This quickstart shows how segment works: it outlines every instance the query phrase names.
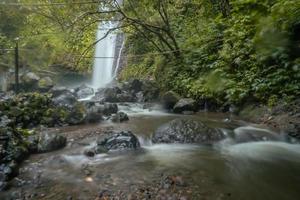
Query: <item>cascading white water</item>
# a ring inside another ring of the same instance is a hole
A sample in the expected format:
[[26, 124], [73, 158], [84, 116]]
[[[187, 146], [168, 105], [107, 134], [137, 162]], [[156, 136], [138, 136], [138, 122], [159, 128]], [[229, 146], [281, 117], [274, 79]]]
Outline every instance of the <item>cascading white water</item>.
[[119, 53], [117, 59], [116, 66], [114, 71], [114, 75], [112, 76], [117, 77], [118, 73], [121, 63], [121, 58], [122, 52], [124, 48], [125, 44], [125, 40], [123, 38], [122, 44], [120, 48]]
[[93, 75], [92, 84], [94, 88], [102, 88], [104, 87], [112, 81], [114, 77], [113, 71], [115, 54], [116, 44], [116, 34], [112, 33], [105, 37], [109, 29], [116, 27], [116, 24], [112, 22], [107, 22], [103, 23], [100, 23], [98, 28], [97, 35], [97, 40], [103, 39], [96, 44], [95, 57], [94, 65], [93, 70]]

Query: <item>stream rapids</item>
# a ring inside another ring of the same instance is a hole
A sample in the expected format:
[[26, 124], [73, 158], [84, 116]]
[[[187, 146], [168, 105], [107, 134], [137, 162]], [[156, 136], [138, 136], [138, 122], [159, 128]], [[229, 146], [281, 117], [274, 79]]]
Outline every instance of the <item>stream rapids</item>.
[[[102, 199], [104, 193], [108, 193], [111, 199], [202, 199], [213, 200], [217, 199], [248, 200], [295, 200], [300, 198], [300, 144], [289, 143], [279, 134], [263, 127], [232, 118], [226, 114], [214, 113], [200, 113], [196, 115], [177, 115], [164, 112], [159, 109], [149, 110], [145, 109], [140, 105], [135, 104], [131, 105], [120, 105], [120, 109], [128, 113], [130, 120], [125, 123], [119, 123], [103, 122], [98, 124], [59, 128], [68, 137], [68, 146], [61, 150], [49, 153], [32, 155], [23, 164], [20, 170], [20, 174], [13, 180], [11, 189], [0, 194], [0, 199], [47, 199], [51, 200], [70, 199]], [[221, 130], [228, 136], [224, 140], [213, 145], [173, 144], [152, 144], [151, 135], [159, 126], [176, 118], [186, 118], [200, 121], [210, 126]], [[134, 151], [118, 152], [99, 154], [94, 157], [86, 157], [82, 151], [94, 144], [97, 137], [103, 130], [129, 130], [138, 136], [142, 148]], [[244, 132], [268, 134], [278, 138], [278, 141], [257, 141], [236, 143], [234, 137]], [[165, 184], [166, 177], [174, 177], [180, 183], [173, 187]]]

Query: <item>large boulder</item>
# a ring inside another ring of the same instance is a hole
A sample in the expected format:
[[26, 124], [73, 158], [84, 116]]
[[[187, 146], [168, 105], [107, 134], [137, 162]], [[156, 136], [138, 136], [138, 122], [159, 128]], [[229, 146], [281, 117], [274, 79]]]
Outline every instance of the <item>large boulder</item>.
[[39, 136], [37, 150], [38, 153], [41, 153], [48, 152], [60, 149], [66, 146], [67, 139], [63, 136], [56, 132], [46, 131], [42, 131]]
[[137, 100], [135, 96], [130, 93], [126, 92], [122, 92], [122, 93], [117, 95], [117, 99], [116, 102], [136, 102]]
[[[137, 102], [135, 101], [142, 102], [148, 102], [157, 100], [159, 95], [159, 88], [157, 84], [153, 81], [149, 80], [142, 80], [134, 79], [132, 80], [131, 80], [122, 84], [121, 89], [122, 87], [122, 93], [127, 94], [127, 98], [129, 98], [125, 101], [119, 101], [122, 102]], [[131, 95], [131, 98], [128, 96]]]
[[110, 116], [108, 115], [114, 114], [118, 112], [118, 105], [115, 103], [102, 103], [95, 101], [85, 101], [83, 103], [87, 111], [88, 115], [91, 114], [95, 115], [93, 114], [99, 115], [97, 116], [103, 115]]
[[120, 88], [118, 87], [115, 87], [111, 88], [107, 88], [101, 93], [103, 93], [103, 97], [105, 102], [119, 102], [118, 94], [121, 94], [122, 92]]
[[99, 105], [98, 105], [94, 103], [93, 105], [88, 105], [90, 104], [85, 105], [86, 111], [87, 111], [86, 122], [89, 123], [95, 123], [100, 121], [104, 118], [102, 117], [103, 115], [103, 107], [105, 106]]
[[41, 78], [38, 82], [38, 90], [42, 92], [48, 92], [54, 85], [54, 84], [53, 80], [49, 77], [45, 77]]
[[23, 83], [28, 84], [34, 84], [38, 83], [38, 82], [40, 79], [40, 77], [34, 73], [33, 72], [29, 72], [25, 74], [21, 77], [21, 81], [22, 79]]
[[283, 139], [280, 135], [273, 132], [269, 130], [265, 129], [247, 126], [245, 127], [240, 127], [235, 129], [234, 132], [234, 138], [235, 142], [240, 143], [252, 142], [259, 141], [280, 141]]
[[174, 112], [177, 113], [182, 113], [186, 111], [191, 111], [196, 112], [197, 110], [197, 105], [195, 100], [190, 98], [182, 98], [184, 99], [180, 99], [175, 105], [173, 109]]
[[105, 103], [103, 107], [102, 113], [105, 115], [109, 115], [114, 114], [118, 112], [118, 105], [114, 103]]
[[119, 122], [117, 123], [128, 121], [129, 119], [128, 115], [126, 113], [122, 112], [117, 112], [119, 113], [114, 114], [111, 119], [113, 122]]
[[24, 89], [26, 91], [33, 91], [37, 89], [39, 80], [40, 80], [40, 77], [34, 73], [33, 72], [30, 72], [26, 73], [22, 76], [21, 77], [22, 84], [21, 85], [22, 89]]
[[206, 144], [210, 144], [221, 140], [224, 138], [224, 134], [218, 129], [211, 128], [207, 126], [201, 122], [196, 121], [187, 119], [175, 119], [163, 125], [156, 130], [152, 137], [153, 143], [189, 143]]
[[160, 89], [158, 84], [154, 81], [150, 80], [145, 80], [143, 81], [142, 90], [144, 98], [144, 102], [150, 102], [157, 101], [159, 98]]
[[84, 83], [83, 85], [82, 85], [79, 87], [75, 89], [75, 91], [77, 98], [82, 99], [86, 98], [93, 95], [94, 93], [94, 89], [85, 85]]
[[178, 101], [179, 101], [180, 97], [176, 92], [172, 91], [170, 91], [166, 92], [164, 95], [163, 93], [162, 99], [162, 103], [163, 101], [164, 108], [168, 109], [172, 109]]
[[86, 122], [88, 114], [86, 109], [84, 105], [80, 102], [76, 102], [67, 112], [67, 115], [65, 121], [68, 124], [73, 125], [84, 124], [82, 123]]
[[142, 90], [143, 82], [137, 79], [133, 79], [131, 80], [127, 81], [129, 82], [124, 82], [122, 85], [122, 90], [127, 91], [132, 93], [136, 93], [141, 91]]
[[138, 139], [132, 132], [128, 131], [123, 131], [121, 132], [114, 132], [110, 133], [108, 137], [105, 137], [105, 138], [98, 141], [97, 142], [97, 148], [101, 147], [107, 150], [107, 151], [114, 150], [121, 150], [132, 149], [136, 149], [140, 147], [140, 144]]
[[57, 97], [65, 93], [71, 93], [70, 90], [69, 90], [65, 87], [59, 86], [55, 86], [48, 92], [51, 93], [53, 98]]
[[77, 100], [75, 96], [69, 91], [65, 91], [65, 92], [53, 98], [52, 101], [53, 102], [55, 106], [65, 107], [69, 108], [73, 107], [76, 102], [77, 104]]

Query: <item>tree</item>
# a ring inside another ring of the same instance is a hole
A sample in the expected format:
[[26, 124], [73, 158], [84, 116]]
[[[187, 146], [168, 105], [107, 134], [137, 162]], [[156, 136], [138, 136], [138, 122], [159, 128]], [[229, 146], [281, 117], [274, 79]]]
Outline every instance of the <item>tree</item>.
[[[141, 35], [152, 44], [157, 51], [162, 53], [167, 52], [174, 55], [177, 58], [179, 58], [181, 54], [180, 48], [173, 32], [172, 26], [171, 17], [170, 13], [175, 11], [172, 6], [172, 1], [162, 0], [125, 0], [121, 6], [118, 0], [113, 0], [109, 1], [102, 1], [102, 9], [100, 9], [96, 12], [88, 12], [77, 18], [78, 21], [87, 16], [98, 16], [100, 20], [107, 21], [118, 21], [118, 25], [108, 30], [106, 36], [93, 43], [83, 52], [83, 56], [98, 42], [103, 39], [112, 32], [122, 28], [125, 32], [129, 33], [133, 31]], [[94, 21], [98, 24], [99, 20]], [[88, 26], [93, 24], [93, 23], [86, 25]]]

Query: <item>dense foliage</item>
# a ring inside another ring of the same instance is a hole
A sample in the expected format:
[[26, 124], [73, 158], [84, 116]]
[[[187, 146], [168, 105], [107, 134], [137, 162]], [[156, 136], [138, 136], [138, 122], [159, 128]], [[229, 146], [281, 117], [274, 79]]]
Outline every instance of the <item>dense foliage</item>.
[[49, 127], [59, 126], [65, 124], [72, 124], [76, 120], [77, 123], [82, 123], [86, 115], [86, 111], [83, 105], [80, 103], [75, 102], [73, 106], [69, 106], [57, 105], [54, 101], [51, 94], [47, 93], [43, 94], [39, 93], [22, 93], [6, 100], [0, 101], [0, 118], [4, 116], [9, 118], [9, 126], [16, 128], [24, 128], [22, 129], [32, 128], [41, 125]]
[[[193, 97], [197, 99], [212, 99], [223, 104], [238, 104], [248, 101], [258, 101], [273, 105], [282, 99], [286, 101], [298, 97], [300, 92], [300, 1], [294, 0], [125, 0], [121, 6], [116, 0], [100, 1], [107, 3], [104, 10], [100, 11], [98, 1], [84, 4], [77, 4], [85, 1], [68, 0], [47, 1], [46, 4], [57, 3], [63, 3], [62, 5], [42, 6], [36, 6], [46, 2], [42, 0], [29, 0], [15, 1], [1, 0], [0, 3], [22, 3], [23, 6], [0, 5], [0, 49], [13, 48], [15, 44], [14, 38], [19, 37], [21, 61], [21, 66], [28, 66], [38, 69], [52, 65], [61, 65], [83, 71], [88, 71], [93, 61], [93, 46], [97, 24], [103, 20], [120, 19], [119, 24], [126, 36], [126, 61], [127, 65], [120, 75], [121, 80], [136, 77], [147, 79], [152, 78], [158, 82], [164, 90], [174, 90], [183, 95]], [[13, 66], [13, 51], [0, 51], [0, 65]], [[108, 9], [116, 12], [106, 13]]]
[[[213, 99], [221, 103], [239, 104], [248, 101], [255, 101], [264, 102], [272, 106], [282, 99], [286, 101], [300, 96], [300, 2], [296, 0], [230, 0], [229, 8], [217, 2], [225, 2], [227, 1], [195, 0], [179, 1], [165, 1], [168, 10], [171, 27], [181, 50], [181, 57], [177, 58], [171, 54], [164, 54], [156, 55], [157, 50], [141, 33], [128, 30], [127, 47], [128, 54], [146, 54], [142, 57], [128, 58], [128, 65], [121, 74], [121, 79], [128, 79], [134, 77], [144, 78], [149, 77], [155, 78], [162, 85], [165, 90], [173, 89], [181, 94], [199, 99]], [[148, 23], [163, 24], [159, 17], [159, 13], [155, 9], [158, 1], [140, 1], [134, 4], [137, 10], [145, 10], [138, 14], [147, 16]], [[158, 43], [160, 38], [155, 38]]]
[[[84, 4], [75, 4], [73, 0], [58, 0], [54, 2], [42, 0], [24, 0], [20, 1], [14, 0], [0, 0], [0, 49], [7, 49], [15, 47], [15, 39], [19, 37], [20, 57], [21, 66], [28, 66], [35, 69], [45, 69], [52, 65], [58, 65], [77, 70], [84, 71], [88, 71], [93, 61], [93, 48], [90, 49], [84, 57], [81, 56], [82, 52], [94, 42], [95, 38], [95, 32], [99, 19], [98, 15], [87, 15], [84, 13], [97, 11], [98, 3]], [[0, 64], [12, 67], [14, 60], [14, 51], [0, 51]], [[53, 3], [63, 3], [62, 5], [52, 4]]]

